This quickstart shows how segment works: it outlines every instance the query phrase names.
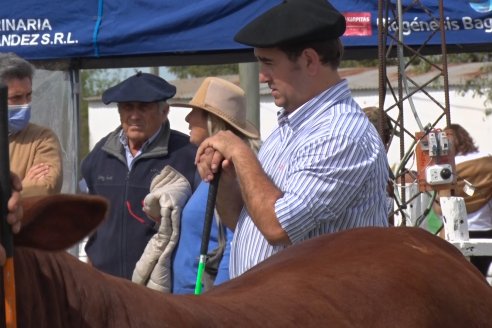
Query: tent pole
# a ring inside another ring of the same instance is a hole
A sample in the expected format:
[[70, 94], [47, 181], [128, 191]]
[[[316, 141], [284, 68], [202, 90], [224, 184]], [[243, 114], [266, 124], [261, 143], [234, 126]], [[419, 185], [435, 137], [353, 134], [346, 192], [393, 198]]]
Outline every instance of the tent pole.
[[251, 62], [249, 63], [239, 63], [239, 72], [240, 84], [241, 88], [245, 91], [246, 95], [247, 113], [247, 119], [252, 123], [260, 130], [260, 115], [259, 111], [260, 107], [259, 80], [259, 66], [257, 62]]

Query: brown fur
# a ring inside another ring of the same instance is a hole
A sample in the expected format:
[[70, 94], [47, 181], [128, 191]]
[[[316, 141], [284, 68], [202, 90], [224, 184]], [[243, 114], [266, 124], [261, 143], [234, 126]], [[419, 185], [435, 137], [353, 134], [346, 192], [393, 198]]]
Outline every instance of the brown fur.
[[[241, 276], [198, 296], [165, 295], [127, 281], [98, 272], [65, 252], [49, 252], [23, 247], [16, 247], [15, 258], [19, 327], [265, 327], [491, 327], [492, 290], [480, 274], [455, 248], [439, 238], [417, 228], [363, 228], [320, 237], [290, 248], [267, 260]], [[85, 215], [81, 208], [71, 213], [64, 212], [69, 204], [65, 200], [50, 212], [45, 203], [42, 220], [75, 220], [78, 228]], [[101, 199], [83, 198], [78, 205], [90, 210]], [[101, 220], [105, 211], [96, 211], [93, 219], [85, 218], [93, 223]], [[52, 238], [68, 234], [71, 229], [64, 224], [67, 233], [57, 234], [41, 229]], [[24, 246], [29, 246], [28, 236], [20, 236]], [[22, 233], [36, 234], [35, 229], [26, 228]], [[85, 233], [95, 228], [87, 224]], [[58, 225], [52, 222], [49, 226], [53, 229]], [[36, 243], [40, 243], [43, 237], [38, 237]], [[56, 199], [49, 202], [57, 205]]]

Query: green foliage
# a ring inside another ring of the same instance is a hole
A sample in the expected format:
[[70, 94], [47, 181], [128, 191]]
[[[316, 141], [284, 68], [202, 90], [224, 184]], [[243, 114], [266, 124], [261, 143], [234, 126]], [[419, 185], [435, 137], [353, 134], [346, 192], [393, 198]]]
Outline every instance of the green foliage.
[[168, 70], [175, 75], [176, 75], [178, 79], [185, 79], [194, 77], [217, 76], [236, 74], [238, 74], [239, 68], [238, 64], [226, 64], [224, 65], [203, 65], [181, 66], [169, 67]]
[[492, 53], [461, 53], [459, 54], [453, 54], [448, 56], [448, 63], [458, 63], [481, 62], [483, 65], [480, 70], [480, 78], [471, 79], [467, 81], [460, 91], [463, 94], [469, 91], [473, 92], [473, 96], [485, 96], [484, 107], [484, 111], [486, 115], [490, 115], [492, 112], [492, 81], [490, 77], [492, 74], [492, 65], [489, 63], [492, 59]]
[[468, 80], [460, 91], [463, 94], [471, 90], [473, 97], [480, 97], [485, 96], [484, 106], [485, 108], [485, 114], [488, 115], [492, 114], [492, 80], [488, 77], [492, 75], [492, 64], [487, 64], [489, 65], [484, 64], [484, 66], [480, 68], [481, 74], [485, 78], [477, 78]]
[[88, 115], [88, 103], [87, 98], [93, 97], [101, 95], [103, 91], [121, 80], [120, 71], [100, 69], [93, 70], [81, 70], [80, 73], [81, 97], [80, 108], [80, 120], [79, 125], [80, 131], [79, 158], [82, 159], [89, 153], [89, 138]]
[[84, 98], [92, 97], [101, 95], [103, 91], [110, 87], [114, 85], [123, 79], [119, 70], [94, 69], [92, 70], [81, 70], [80, 75], [81, 86], [82, 96]]
[[[492, 59], [492, 53], [459, 53], [455, 54], [449, 54], [447, 57], [448, 64], [461, 63], [466, 63], [479, 62], [484, 63], [480, 73], [481, 78], [472, 79], [466, 82], [460, 91], [463, 94], [469, 91], [473, 92], [473, 96], [485, 96], [486, 100], [484, 101], [485, 113], [487, 115], [492, 114], [492, 81], [490, 77], [492, 73], [492, 65], [488, 64]], [[413, 57], [410, 64], [407, 63], [407, 70], [414, 73], [419, 74], [425, 73], [430, 71], [434, 65], [442, 68], [442, 55], [431, 55], [424, 58], [417, 57]], [[352, 67], [363, 66], [371, 63], [373, 67], [378, 65], [378, 61], [359, 61], [365, 65], [358, 64], [353, 61], [348, 61], [348, 67]], [[397, 65], [396, 59], [392, 58], [388, 60], [387, 65]]]
[[342, 60], [340, 66], [341, 68], [358, 67], [377, 67], [380, 60], [376, 59], [366, 59], [364, 60]]
[[412, 64], [409, 68], [410, 71], [415, 73], [418, 74], [422, 74], [428, 72], [433, 68], [432, 64], [439, 65], [437, 66], [442, 66], [442, 56], [438, 55], [440, 56], [427, 56], [423, 59], [418, 57], [413, 58]]

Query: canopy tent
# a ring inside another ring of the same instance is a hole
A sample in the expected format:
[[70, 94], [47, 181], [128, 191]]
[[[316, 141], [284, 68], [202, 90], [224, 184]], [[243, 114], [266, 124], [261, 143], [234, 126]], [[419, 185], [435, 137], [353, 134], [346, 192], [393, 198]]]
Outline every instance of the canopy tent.
[[[63, 146], [65, 176], [64, 191], [74, 191], [76, 187], [78, 161], [77, 156], [78, 136], [78, 70], [88, 68], [140, 67], [227, 63], [254, 61], [252, 49], [233, 41], [234, 34], [244, 25], [262, 12], [281, 2], [281, 0], [136, 0], [92, 0], [74, 1], [52, 0], [43, 1], [35, 0], [12, 1], [0, 0], [0, 52], [13, 52], [48, 70], [37, 73], [34, 83], [35, 90], [33, 119], [54, 129], [60, 137]], [[449, 49], [453, 48], [465, 51], [492, 51], [492, 0], [446, 0], [444, 12], [439, 14], [438, 0], [401, 0], [403, 5], [402, 26], [405, 45], [418, 47], [425, 42], [430, 45], [429, 51], [441, 52], [441, 35], [431, 33], [439, 28], [435, 20], [445, 16], [446, 40]], [[347, 17], [347, 30], [342, 39], [346, 49], [345, 58], [375, 58], [378, 50], [378, 0], [331, 0], [332, 4]], [[394, 20], [387, 18], [384, 23], [389, 25], [389, 32], [394, 32], [397, 27]], [[54, 89], [63, 93], [55, 97], [51, 93]], [[384, 17], [395, 17], [396, 13], [384, 13]], [[46, 115], [47, 111], [55, 114]]]
[[[0, 29], [0, 52], [12, 51], [31, 61], [64, 62], [69, 68], [104, 68], [142, 66], [166, 66], [202, 63], [219, 63], [249, 61], [253, 60], [251, 49], [233, 41], [234, 33], [260, 13], [277, 4], [281, 0], [192, 0], [166, 1], [144, 0], [133, 1], [111, 0], [95, 0], [73, 1], [51, 0], [46, 1], [28, 0], [9, 2], [1, 0]], [[452, 48], [461, 49], [465, 48], [469, 51], [490, 50], [492, 46], [492, 0], [446, 0], [444, 12], [447, 44]], [[374, 58], [377, 52], [378, 38], [378, 1], [358, 0], [331, 0], [332, 4], [347, 16], [347, 31], [343, 39], [346, 49], [346, 58]], [[438, 0], [422, 0], [415, 6], [415, 1], [403, 0], [402, 27], [406, 45], [419, 46], [429, 37], [429, 32], [438, 29], [437, 23], [432, 19], [439, 17]], [[441, 41], [439, 34], [434, 34], [428, 44], [437, 46], [434, 50], [439, 52]], [[390, 18], [384, 21], [390, 26], [390, 32], [398, 27]], [[388, 18], [393, 15], [384, 13]]]

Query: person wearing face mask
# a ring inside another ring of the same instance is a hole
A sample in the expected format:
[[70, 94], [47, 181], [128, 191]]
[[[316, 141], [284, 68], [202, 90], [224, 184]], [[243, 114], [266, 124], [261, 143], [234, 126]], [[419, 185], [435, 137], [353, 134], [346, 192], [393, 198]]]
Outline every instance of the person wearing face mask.
[[30, 122], [31, 112], [32, 83], [34, 68], [31, 64], [13, 53], [0, 53], [0, 82], [8, 87], [8, 123], [10, 167], [13, 172], [19, 176], [22, 181], [22, 195], [26, 197], [38, 195], [46, 195], [60, 193], [63, 179], [62, 168], [61, 149], [58, 137], [51, 129]]

